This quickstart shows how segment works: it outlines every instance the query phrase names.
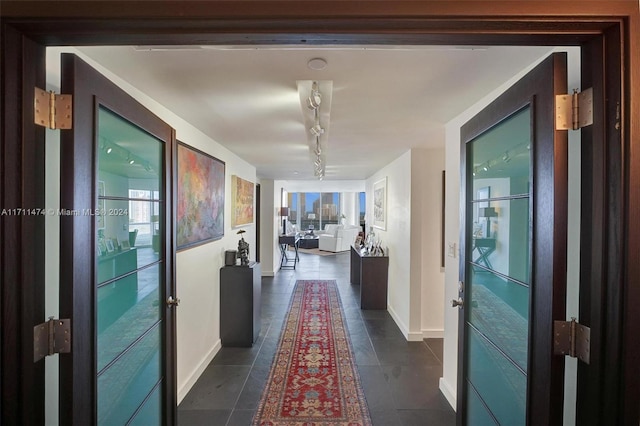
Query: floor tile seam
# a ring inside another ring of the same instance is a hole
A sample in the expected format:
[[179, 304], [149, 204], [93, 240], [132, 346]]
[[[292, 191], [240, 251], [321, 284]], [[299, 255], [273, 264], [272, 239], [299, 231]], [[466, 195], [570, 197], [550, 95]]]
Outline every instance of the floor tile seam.
[[[371, 338], [369, 331], [365, 324], [364, 328], [368, 341], [374, 353], [377, 364], [378, 366], [382, 365], [378, 354]], [[360, 313], [364, 326], [364, 319], [362, 316], [362, 312]]]
[[434, 356], [439, 362], [441, 366], [443, 363], [443, 362], [440, 358], [427, 343], [424, 339], [423, 342], [427, 348]]
[[254, 358], [247, 375], [238, 394], [231, 410], [231, 412], [225, 423], [225, 426], [228, 426], [232, 416], [240, 399], [255, 365], [257, 359], [263, 346], [267, 336], [271, 329], [272, 323], [270, 322], [264, 337], [261, 343], [255, 358]]
[[[362, 308], [359, 311], [359, 317], [371, 348], [372, 348], [376, 361], [376, 366], [380, 366], [381, 365], [379, 357], [371, 339], [371, 337], [365, 323], [365, 319], [362, 312]], [[353, 346], [352, 339], [350, 331], [349, 332], [349, 338], [351, 346]], [[345, 321], [345, 325], [347, 325], [347, 330], [349, 330], [348, 325]]]

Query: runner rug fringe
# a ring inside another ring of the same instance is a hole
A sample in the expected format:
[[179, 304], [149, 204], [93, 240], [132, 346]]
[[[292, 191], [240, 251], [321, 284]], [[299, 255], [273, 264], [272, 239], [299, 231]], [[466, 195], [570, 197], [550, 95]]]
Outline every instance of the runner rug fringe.
[[252, 424], [258, 426], [298, 425], [311, 426], [371, 426], [371, 421], [347, 332], [337, 287], [335, 280], [297, 280], [266, 386]]

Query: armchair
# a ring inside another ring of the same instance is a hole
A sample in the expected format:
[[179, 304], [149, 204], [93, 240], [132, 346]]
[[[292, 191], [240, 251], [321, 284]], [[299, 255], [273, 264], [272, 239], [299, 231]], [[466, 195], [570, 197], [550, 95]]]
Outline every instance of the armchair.
[[361, 230], [361, 226], [349, 225], [345, 226], [341, 225], [327, 225], [325, 228], [325, 232], [319, 235], [318, 248], [325, 251], [336, 252], [346, 251], [350, 250], [351, 245], [355, 242], [357, 236]]

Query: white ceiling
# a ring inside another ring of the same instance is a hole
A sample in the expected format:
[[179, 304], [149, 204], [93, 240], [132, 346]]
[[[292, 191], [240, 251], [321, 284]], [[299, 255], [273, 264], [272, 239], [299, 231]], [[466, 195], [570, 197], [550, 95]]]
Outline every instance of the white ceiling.
[[[497, 47], [477, 48], [435, 46], [393, 47], [371, 46], [366, 48], [353, 46], [299, 47], [187, 47], [150, 50], [121, 45], [117, 47], [81, 47], [80, 51], [132, 84], [256, 167], [258, 178], [294, 180], [314, 179], [313, 161], [308, 123], [310, 110], [302, 105], [297, 82], [308, 80], [327, 81], [332, 88], [331, 93], [325, 94], [320, 108], [327, 132], [321, 137], [326, 163], [326, 180], [365, 179], [409, 149], [416, 147], [436, 147], [444, 144], [444, 125], [515, 74], [550, 51], [550, 47]], [[309, 59], [322, 57], [328, 62], [324, 70], [312, 70], [307, 65]]]

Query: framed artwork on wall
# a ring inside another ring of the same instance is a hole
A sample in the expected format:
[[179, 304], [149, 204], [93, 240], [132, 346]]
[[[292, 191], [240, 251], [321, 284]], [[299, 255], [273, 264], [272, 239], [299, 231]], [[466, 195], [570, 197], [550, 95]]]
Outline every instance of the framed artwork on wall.
[[177, 199], [176, 226], [177, 246], [178, 250], [184, 249], [222, 238], [224, 234], [225, 173], [225, 163], [218, 159], [203, 152], [178, 141], [177, 146]]
[[387, 177], [384, 178], [374, 183], [373, 190], [373, 226], [386, 231], [387, 223]]
[[231, 226], [236, 227], [252, 224], [254, 220], [254, 183], [243, 179], [233, 174], [231, 183], [232, 189]]

